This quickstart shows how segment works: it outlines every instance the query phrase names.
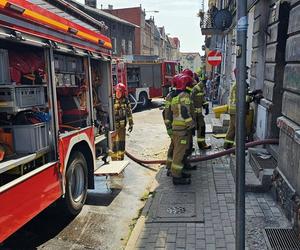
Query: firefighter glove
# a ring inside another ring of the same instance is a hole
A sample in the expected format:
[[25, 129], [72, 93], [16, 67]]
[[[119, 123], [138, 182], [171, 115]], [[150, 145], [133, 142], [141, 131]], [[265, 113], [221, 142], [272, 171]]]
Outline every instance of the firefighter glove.
[[167, 132], [170, 137], [172, 136], [172, 129], [167, 129]]
[[133, 126], [131, 124], [128, 129], [128, 132], [131, 133], [133, 129]]

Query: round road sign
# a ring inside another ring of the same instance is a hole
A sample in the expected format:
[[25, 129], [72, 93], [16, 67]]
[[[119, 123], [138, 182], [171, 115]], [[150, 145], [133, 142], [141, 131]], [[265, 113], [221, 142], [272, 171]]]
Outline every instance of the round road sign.
[[209, 52], [207, 58], [208, 63], [213, 66], [218, 66], [222, 61], [222, 53], [218, 51], [214, 50], [213, 50]]

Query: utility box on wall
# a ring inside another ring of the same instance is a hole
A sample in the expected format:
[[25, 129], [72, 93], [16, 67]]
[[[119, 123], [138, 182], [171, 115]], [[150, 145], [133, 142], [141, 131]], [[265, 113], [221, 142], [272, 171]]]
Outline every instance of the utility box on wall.
[[257, 115], [256, 132], [256, 136], [260, 139], [265, 139], [267, 136], [267, 131], [268, 123], [267, 125], [268, 117], [268, 109], [261, 105], [258, 105], [257, 111]]

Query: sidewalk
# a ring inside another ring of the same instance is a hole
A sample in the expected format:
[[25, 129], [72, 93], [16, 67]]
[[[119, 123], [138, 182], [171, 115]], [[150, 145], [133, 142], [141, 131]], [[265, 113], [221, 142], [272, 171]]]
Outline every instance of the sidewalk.
[[[230, 169], [229, 160], [229, 156], [224, 157], [197, 164], [197, 170], [191, 172], [192, 176], [192, 184], [189, 186], [173, 186], [171, 177], [167, 177], [165, 168], [162, 168], [156, 177], [158, 183], [153, 196], [148, 201], [127, 245], [127, 249], [235, 249], [235, 183]], [[246, 243], [247, 249], [268, 249], [264, 234], [264, 228], [290, 228], [290, 224], [272, 198], [270, 193], [246, 193]], [[218, 151], [222, 144], [222, 140], [216, 140], [209, 136], [215, 151]]]

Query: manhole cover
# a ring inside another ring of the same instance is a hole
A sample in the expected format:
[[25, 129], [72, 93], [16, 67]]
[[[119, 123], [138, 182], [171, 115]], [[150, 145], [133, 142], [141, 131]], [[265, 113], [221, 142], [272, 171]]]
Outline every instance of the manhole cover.
[[168, 208], [167, 207], [167, 212], [171, 214], [181, 214], [185, 213], [186, 209], [183, 207], [177, 206], [173, 206]]
[[154, 199], [151, 205], [153, 207], [149, 213], [149, 218], [148, 222], [201, 222], [203, 221], [203, 206], [201, 200], [201, 194], [194, 191], [184, 192], [177, 192], [163, 191], [155, 195]]
[[300, 250], [300, 241], [296, 233], [293, 229], [272, 228], [266, 228], [265, 231], [266, 241], [269, 246], [270, 249], [275, 250]]

